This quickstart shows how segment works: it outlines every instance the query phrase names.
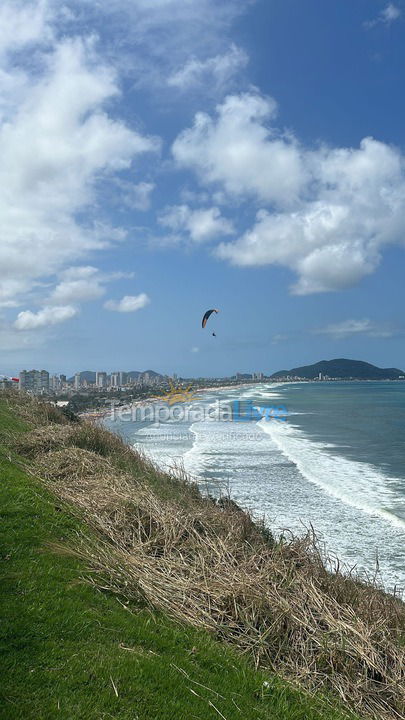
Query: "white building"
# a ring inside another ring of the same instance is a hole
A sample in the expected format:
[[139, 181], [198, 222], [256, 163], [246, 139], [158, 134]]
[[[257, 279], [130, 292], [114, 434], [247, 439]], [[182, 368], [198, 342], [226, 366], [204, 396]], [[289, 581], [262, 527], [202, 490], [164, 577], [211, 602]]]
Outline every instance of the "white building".
[[110, 383], [111, 387], [115, 387], [116, 388], [120, 386], [120, 375], [123, 373], [115, 372], [111, 374], [111, 378]]
[[103, 371], [97, 371], [96, 374], [96, 386], [100, 388], [104, 388], [107, 387], [107, 373]]

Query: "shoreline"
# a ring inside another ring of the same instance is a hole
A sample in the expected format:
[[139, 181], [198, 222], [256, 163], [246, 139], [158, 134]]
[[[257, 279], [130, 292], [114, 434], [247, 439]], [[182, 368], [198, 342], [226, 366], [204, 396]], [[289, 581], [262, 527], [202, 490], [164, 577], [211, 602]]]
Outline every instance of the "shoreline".
[[[130, 403], [123, 405], [115, 406], [121, 410], [124, 410], [130, 407], [137, 407], [148, 404], [152, 404], [164, 400], [164, 396], [150, 396], [138, 400], [134, 400]], [[239, 384], [231, 384], [227, 385], [202, 387], [195, 390], [194, 395], [201, 394], [211, 390], [214, 391], [220, 391], [230, 389], [237, 389], [246, 387], [250, 385], [249, 383], [241, 383]], [[106, 409], [90, 411], [85, 411], [77, 414], [79, 417], [90, 421], [104, 418], [111, 415], [111, 406], [108, 410]]]

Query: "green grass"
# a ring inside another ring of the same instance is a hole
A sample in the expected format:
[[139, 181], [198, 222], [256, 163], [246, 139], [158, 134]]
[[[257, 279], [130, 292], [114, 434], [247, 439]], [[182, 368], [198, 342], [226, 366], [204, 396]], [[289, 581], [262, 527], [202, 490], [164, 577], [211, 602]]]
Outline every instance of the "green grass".
[[[34, 719], [41, 720], [59, 718], [68, 720], [113, 718], [121, 720], [217, 720], [222, 717], [228, 720], [342, 720], [346, 715], [329, 707], [321, 700], [312, 700], [275, 678], [254, 670], [247, 661], [206, 634], [188, 627], [176, 625], [160, 614], [153, 614], [144, 608], [125, 609], [116, 597], [101, 592], [79, 580], [85, 571], [80, 562], [69, 556], [55, 554], [49, 547], [51, 543], [69, 541], [80, 528], [77, 520], [33, 478], [22, 471], [0, 446], [0, 546], [2, 575], [0, 582], [1, 625], [0, 634], [0, 720]], [[21, 424], [9, 414], [0, 399], [0, 430], [21, 430]]]

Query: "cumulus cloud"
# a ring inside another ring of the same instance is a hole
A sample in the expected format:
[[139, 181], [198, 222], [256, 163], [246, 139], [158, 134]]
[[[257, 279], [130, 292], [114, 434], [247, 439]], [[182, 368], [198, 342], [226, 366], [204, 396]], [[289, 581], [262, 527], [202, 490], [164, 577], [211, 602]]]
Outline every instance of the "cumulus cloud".
[[17, 330], [23, 331], [36, 329], [58, 324], [70, 319], [76, 315], [78, 311], [75, 307], [67, 305], [68, 306], [54, 306], [45, 307], [36, 313], [29, 311], [24, 311], [19, 313], [14, 325]]
[[[195, 74], [214, 77], [221, 83], [245, 60], [242, 51], [229, 44], [228, 31], [234, 19], [248, 4], [250, 0], [226, 0], [219, 4], [212, 0], [151, 0], [72, 1], [68, 8], [53, 0], [2, 0], [0, 13], [0, 307], [13, 307], [27, 301], [27, 293], [71, 264], [126, 238], [126, 229], [110, 226], [103, 216], [108, 213], [107, 203], [97, 205], [108, 180], [112, 189], [120, 186], [122, 205], [142, 211], [149, 210], [154, 183], [138, 177], [135, 183], [131, 178], [134, 162], [144, 153], [156, 153], [160, 147], [159, 139], [138, 132], [119, 119], [115, 107], [120, 101], [120, 81], [130, 68], [151, 89], [156, 82], [167, 86], [167, 78], [186, 66], [193, 52], [195, 62], [207, 63]], [[63, 303], [69, 293], [65, 279], [52, 298], [52, 304]], [[100, 295], [100, 287], [88, 287], [84, 294]]]
[[193, 243], [202, 243], [213, 239], [218, 236], [232, 234], [233, 230], [232, 222], [222, 217], [220, 210], [216, 207], [195, 209], [191, 209], [187, 204], [168, 207], [160, 216], [159, 221], [162, 226], [167, 227], [174, 232], [183, 232], [187, 233]]
[[306, 180], [306, 169], [303, 163], [297, 143], [293, 137], [279, 133], [267, 127], [265, 123], [276, 119], [277, 105], [273, 99], [250, 93], [239, 95], [230, 95], [217, 108], [216, 118], [213, 118], [206, 113], [197, 113], [193, 127], [184, 131], [175, 141], [172, 149], [175, 160], [180, 167], [194, 169], [204, 183], [221, 184], [229, 194], [239, 196], [248, 196], [279, 205], [291, 205], [298, 196]]
[[405, 162], [399, 150], [372, 138], [364, 138], [358, 148], [306, 148], [291, 134], [287, 136], [274, 127], [276, 105], [272, 100], [253, 93], [229, 97], [218, 107], [215, 118], [203, 113], [197, 114], [193, 127], [183, 132], [173, 144], [173, 154], [179, 166], [194, 170], [204, 185], [220, 187], [229, 195], [244, 200], [253, 199], [262, 206], [257, 213], [254, 225], [234, 242], [220, 244], [216, 251], [218, 256], [240, 266], [281, 265], [290, 268], [298, 278], [292, 289], [298, 294], [336, 290], [351, 286], [377, 268], [384, 245], [405, 242], [405, 218], [403, 212], [405, 197]]
[[102, 285], [102, 277], [96, 267], [89, 266], [70, 267], [61, 273], [61, 281], [55, 288], [50, 298], [50, 302], [57, 305], [63, 303], [75, 302], [93, 300], [99, 298], [105, 293], [105, 289]]
[[193, 58], [189, 59], [182, 67], [169, 76], [167, 82], [169, 86], [177, 88], [182, 91], [192, 89], [208, 83], [213, 84], [217, 88], [222, 88], [230, 82], [235, 74], [248, 65], [248, 56], [242, 49], [233, 44], [226, 53], [217, 55], [204, 60]]
[[369, 319], [365, 318], [366, 319], [350, 319], [334, 324], [330, 324], [323, 328], [318, 329], [313, 332], [316, 334], [323, 334], [328, 335], [335, 339], [341, 339], [358, 335], [364, 335], [372, 337], [383, 338], [391, 337], [394, 333], [394, 330], [380, 326]]
[[146, 293], [142, 293], [136, 296], [124, 296], [120, 301], [108, 300], [104, 305], [105, 309], [109, 310], [123, 313], [130, 312], [134, 312], [139, 310], [143, 308], [150, 303], [150, 300]]
[[77, 303], [81, 301], [89, 301], [97, 299], [105, 294], [106, 291], [105, 284], [115, 280], [132, 277], [132, 273], [115, 272], [113, 273], [103, 273], [93, 266], [74, 266], [68, 268], [60, 273], [59, 277], [60, 281], [56, 286], [47, 300], [48, 304], [61, 305], [59, 304]]
[[[124, 232], [96, 222], [92, 217], [99, 181], [118, 171], [129, 169], [137, 155], [158, 150], [158, 141], [130, 129], [123, 123], [108, 116], [104, 106], [120, 95], [115, 72], [99, 60], [92, 40], [68, 39], [57, 43], [50, 52], [43, 55], [43, 68], [32, 77], [21, 67], [25, 85], [23, 99], [18, 93], [6, 107], [0, 122], [0, 279], [2, 286], [2, 300], [8, 302], [16, 295], [30, 289], [35, 279], [52, 274], [69, 262], [83, 256], [91, 250], [100, 249], [125, 236]], [[77, 220], [85, 211], [87, 215], [86, 221]]]

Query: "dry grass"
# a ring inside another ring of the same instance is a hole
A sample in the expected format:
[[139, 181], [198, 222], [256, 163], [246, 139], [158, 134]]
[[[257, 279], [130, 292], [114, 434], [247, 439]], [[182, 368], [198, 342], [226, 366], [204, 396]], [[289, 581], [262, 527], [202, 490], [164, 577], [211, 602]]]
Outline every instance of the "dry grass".
[[74, 426], [54, 424], [39, 427], [29, 432], [12, 436], [11, 443], [14, 450], [20, 454], [30, 458], [35, 458], [58, 448], [67, 447], [71, 442], [74, 431]]
[[86, 560], [92, 582], [131, 600], [143, 600], [181, 622], [207, 629], [252, 656], [256, 665], [269, 668], [309, 690], [328, 689], [361, 714], [379, 718], [405, 718], [404, 650], [405, 604], [375, 587], [327, 570], [312, 535], [275, 544], [232, 502], [216, 502], [202, 496], [182, 479], [168, 477], [123, 444], [118, 438], [95, 426], [82, 424], [61, 429], [54, 426], [30, 432], [17, 444], [20, 452], [34, 459], [34, 469], [60, 498], [79, 510], [90, 526], [98, 530], [98, 539], [79, 538], [74, 552]]
[[33, 427], [41, 427], [45, 425], [56, 424], [65, 425], [69, 424], [69, 420], [59, 408], [49, 403], [45, 403], [38, 398], [26, 394], [17, 390], [7, 390], [2, 392], [2, 399], [22, 421]]

